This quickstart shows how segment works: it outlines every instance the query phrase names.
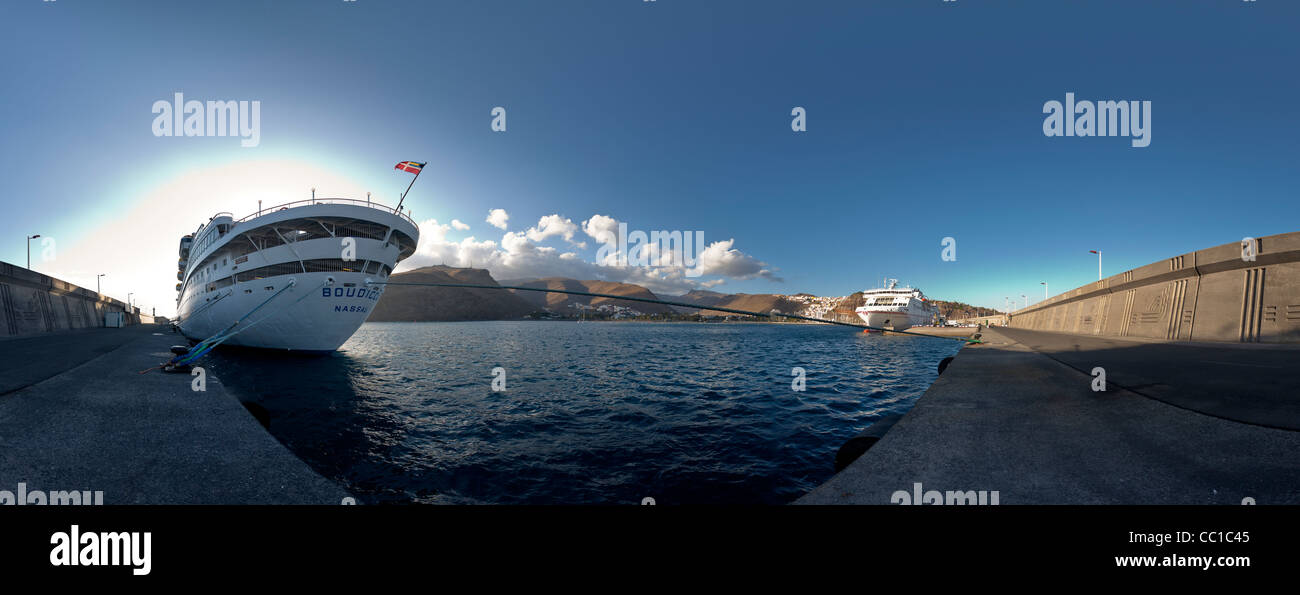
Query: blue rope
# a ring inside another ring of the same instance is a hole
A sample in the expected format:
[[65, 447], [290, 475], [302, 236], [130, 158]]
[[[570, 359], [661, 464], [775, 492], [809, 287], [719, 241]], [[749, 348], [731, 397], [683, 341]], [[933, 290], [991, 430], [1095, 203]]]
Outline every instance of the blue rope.
[[[190, 365], [205, 355], [221, 343], [239, 333], [273, 316], [274, 313], [264, 317], [242, 327], [236, 328], [255, 313], [283, 293], [296, 285], [296, 280], [292, 280], [289, 284], [277, 292], [225, 329], [191, 347], [185, 354], [178, 355], [167, 363], [174, 365]], [[297, 304], [313, 292], [304, 292], [303, 296], [288, 305]], [[322, 282], [321, 286], [327, 284]]]

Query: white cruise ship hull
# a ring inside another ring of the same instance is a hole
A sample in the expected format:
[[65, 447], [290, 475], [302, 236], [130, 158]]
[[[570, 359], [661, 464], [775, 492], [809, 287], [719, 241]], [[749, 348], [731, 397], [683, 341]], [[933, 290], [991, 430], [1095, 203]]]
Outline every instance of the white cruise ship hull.
[[910, 313], [902, 311], [865, 311], [859, 308], [856, 312], [866, 325], [881, 328], [887, 328], [893, 330], [904, 330], [911, 327], [930, 323], [931, 317], [928, 313], [924, 315]]
[[[236, 334], [222, 344], [227, 345], [319, 353], [334, 351], [351, 337], [366, 320], [383, 291], [382, 285], [366, 286], [365, 281], [368, 276], [362, 273], [325, 272], [298, 274], [280, 279], [267, 279], [235, 285], [232, 291], [222, 293], [200, 310], [196, 307], [190, 315], [182, 318], [180, 330], [189, 340], [200, 341], [223, 331], [265, 302], [265, 306], [234, 327]], [[268, 302], [272, 295], [283, 288], [291, 277], [295, 282], [294, 286]], [[253, 293], [243, 292], [251, 286]]]
[[419, 229], [409, 217], [367, 202], [324, 199], [297, 206], [278, 207], [237, 221], [226, 215], [217, 215], [191, 237], [182, 240], [182, 283], [178, 284], [177, 325], [183, 335], [196, 342], [226, 333], [225, 345], [319, 353], [334, 351], [349, 339], [366, 320], [384, 291], [384, 284], [396, 263], [414, 252]]

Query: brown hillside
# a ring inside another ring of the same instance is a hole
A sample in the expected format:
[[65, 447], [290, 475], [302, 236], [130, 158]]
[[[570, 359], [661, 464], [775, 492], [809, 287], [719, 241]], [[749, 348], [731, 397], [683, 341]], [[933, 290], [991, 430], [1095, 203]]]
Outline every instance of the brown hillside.
[[[755, 312], [767, 313], [774, 309], [791, 314], [798, 313], [803, 307], [802, 303], [791, 301], [782, 295], [774, 294], [747, 294], [741, 293], [722, 296], [724, 297], [711, 303], [701, 304], [707, 306], [716, 306]], [[698, 313], [705, 316], [730, 315], [734, 314], [726, 312], [702, 308]]]
[[829, 320], [833, 320], [838, 322], [855, 323], [862, 323], [861, 318], [856, 314], [855, 309], [865, 304], [863, 293], [859, 291], [852, 294], [846, 297], [838, 303], [836, 307], [826, 314], [824, 317]]
[[[630, 308], [646, 314], [674, 313], [673, 309], [667, 305], [622, 300], [600, 297], [577, 296], [567, 294], [509, 290], [537, 309], [544, 308], [559, 314], [573, 314], [581, 311], [571, 306], [576, 304], [594, 307], [609, 304]], [[657, 296], [644, 287], [633, 284], [592, 280], [580, 280], [558, 277], [518, 280], [503, 282], [503, 285], [590, 292], [658, 300]]]
[[950, 301], [934, 300], [934, 304], [938, 307], [941, 315], [947, 319], [960, 319], [996, 315], [1001, 313], [994, 309], [974, 306], [960, 302]]
[[[491, 320], [518, 319], [538, 309], [507, 290], [398, 286], [388, 286], [376, 305], [368, 320], [374, 322], [401, 322]], [[389, 279], [394, 282], [450, 283], [498, 285], [486, 270], [431, 266], [392, 275]]]

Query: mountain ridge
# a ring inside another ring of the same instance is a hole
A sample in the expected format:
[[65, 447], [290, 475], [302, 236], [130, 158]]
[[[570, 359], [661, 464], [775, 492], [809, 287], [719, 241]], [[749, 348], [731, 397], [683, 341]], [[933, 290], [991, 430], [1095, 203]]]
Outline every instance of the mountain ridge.
[[[373, 309], [369, 322], [425, 321], [515, 320], [530, 317], [575, 317], [598, 316], [621, 318], [649, 315], [657, 317], [688, 316], [737, 316], [733, 313], [709, 309], [715, 307], [764, 313], [772, 311], [853, 323], [861, 322], [854, 309], [864, 304], [862, 291], [841, 297], [820, 297], [804, 292], [791, 295], [773, 294], [724, 293], [705, 289], [697, 289], [663, 299], [691, 304], [694, 308], [607, 298], [532, 291], [405, 286], [390, 285]], [[552, 277], [495, 280], [486, 269], [461, 268], [437, 265], [392, 274], [392, 282], [433, 283], [458, 283], [491, 286], [514, 286], [608, 294], [648, 299], [662, 299], [644, 285], [619, 282]], [[996, 314], [995, 310], [947, 300], [932, 300], [945, 318], [966, 318]]]

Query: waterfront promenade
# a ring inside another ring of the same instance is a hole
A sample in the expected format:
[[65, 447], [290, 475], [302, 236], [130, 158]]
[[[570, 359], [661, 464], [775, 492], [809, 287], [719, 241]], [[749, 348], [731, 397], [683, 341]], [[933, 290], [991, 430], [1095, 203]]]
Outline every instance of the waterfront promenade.
[[[1000, 504], [1240, 504], [1248, 498], [1259, 504], [1300, 504], [1300, 379], [1294, 372], [1300, 345], [1175, 343], [1113, 339], [995, 327], [982, 331], [983, 344], [965, 346], [912, 410], [856, 462], [799, 500], [798, 504], [889, 504], [895, 491], [913, 492], [916, 482], [923, 491], [998, 491]], [[1093, 368], [1106, 369], [1107, 391], [1094, 392]]]
[[239, 402], [210, 374], [206, 379], [206, 392], [193, 391], [191, 375], [138, 372], [170, 358], [169, 346], [185, 341], [162, 325], [137, 325], [125, 328], [104, 328], [0, 340], [0, 385], [7, 394], [0, 395], [0, 490], [16, 493], [21, 483], [27, 491], [103, 491], [103, 504], [339, 504], [348, 494], [340, 487], [316, 473], [273, 438]]

